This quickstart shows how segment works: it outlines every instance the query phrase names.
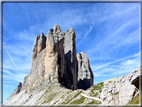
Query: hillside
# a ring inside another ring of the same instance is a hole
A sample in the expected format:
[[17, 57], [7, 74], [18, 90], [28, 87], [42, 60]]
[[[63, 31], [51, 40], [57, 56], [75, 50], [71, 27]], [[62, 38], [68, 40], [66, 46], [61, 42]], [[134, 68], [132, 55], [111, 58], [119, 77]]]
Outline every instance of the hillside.
[[5, 103], [4, 101], [4, 105], [62, 105], [101, 105], [123, 105], [135, 103], [135, 102], [131, 100], [137, 99], [140, 95], [139, 88], [140, 90], [140, 80], [141, 76], [140, 71], [141, 71], [141, 67], [130, 73], [123, 76], [110, 79], [99, 83], [93, 86], [94, 76], [90, 66], [88, 57], [84, 52], [80, 52], [76, 54], [76, 45], [75, 40], [76, 36], [74, 31], [71, 27], [65, 32], [61, 32], [61, 29], [59, 25], [54, 25], [54, 29], [49, 29], [46, 37], [42, 32], [41, 35], [37, 35], [34, 42], [33, 49], [31, 65], [31, 69], [28, 75], [24, 79], [23, 84], [20, 82], [13, 92], [9, 97]]
[[[122, 94], [121, 96], [120, 89], [122, 88], [120, 85], [121, 80], [124, 76], [121, 77], [119, 77], [107, 80], [97, 84], [91, 87], [86, 90], [79, 89], [75, 90], [68, 89], [62, 86], [59, 85], [61, 84], [56, 84], [49, 86], [44, 89], [40, 89], [36, 91], [28, 92], [30, 93], [25, 93], [25, 90], [24, 90], [18, 94], [8, 99], [4, 104], [5, 105], [75, 105], [93, 105], [117, 105], [121, 103], [120, 101], [123, 100], [127, 101], [123, 105], [135, 104], [139, 104], [139, 100], [138, 97], [140, 96], [137, 91], [131, 92], [136, 94], [131, 96], [127, 96], [127, 99], [130, 99], [130, 101], [126, 100], [126, 96], [125, 98], [121, 98]], [[106, 94], [107, 98], [105, 98], [104, 92], [106, 92]], [[129, 75], [133, 73], [137, 71], [134, 71], [129, 74], [126, 75]], [[106, 86], [108, 86], [107, 88], [107, 92], [105, 89]], [[138, 68], [137, 73], [139, 73], [139, 69]], [[116, 92], [112, 91], [116, 89]], [[129, 93], [131, 94], [130, 90]], [[137, 101], [134, 100], [137, 99]], [[134, 86], [133, 84], [132, 86]]]

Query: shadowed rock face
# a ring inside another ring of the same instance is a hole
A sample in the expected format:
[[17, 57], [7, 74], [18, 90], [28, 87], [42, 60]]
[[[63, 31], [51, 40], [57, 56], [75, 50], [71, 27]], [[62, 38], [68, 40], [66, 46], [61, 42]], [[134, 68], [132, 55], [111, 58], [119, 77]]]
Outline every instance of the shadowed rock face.
[[77, 54], [78, 69], [78, 88], [82, 89], [86, 89], [93, 85], [93, 74], [89, 64], [89, 61], [85, 53], [83, 52], [81, 52]]
[[14, 96], [15, 95], [19, 93], [22, 87], [22, 83], [20, 82], [14, 91], [9, 97], [9, 98]]
[[[61, 29], [59, 25], [54, 25], [54, 29], [49, 29], [49, 30], [46, 37], [42, 32], [41, 35], [37, 35], [35, 40], [34, 43], [32, 57], [31, 68], [30, 72], [24, 79], [23, 85], [20, 91], [19, 92], [23, 90], [26, 90], [26, 92], [31, 92], [32, 90], [36, 90], [40, 88], [44, 88], [49, 85], [54, 84], [60, 84], [65, 87], [71, 89], [76, 89], [80, 88], [82, 89], [86, 89], [93, 85], [93, 75], [91, 70], [90, 67], [88, 59], [84, 52], [79, 53], [80, 56], [81, 54], [82, 59], [76, 57], [76, 49], [75, 38], [76, 38], [74, 30], [70, 28], [65, 32], [61, 32]], [[77, 63], [82, 64], [82, 66], [78, 66]], [[84, 82], [79, 82], [80, 78]], [[84, 76], [80, 77], [81, 72]], [[79, 78], [78, 75], [78, 71], [79, 73]]]

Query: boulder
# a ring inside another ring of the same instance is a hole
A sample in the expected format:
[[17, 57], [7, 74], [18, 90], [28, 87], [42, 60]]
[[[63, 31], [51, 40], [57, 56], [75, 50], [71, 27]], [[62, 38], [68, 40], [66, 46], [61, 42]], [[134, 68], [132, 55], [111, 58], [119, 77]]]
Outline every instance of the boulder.
[[125, 105], [135, 97], [139, 94], [139, 92], [137, 88], [133, 85], [126, 85], [122, 87], [120, 87], [119, 96], [119, 104], [124, 105]]

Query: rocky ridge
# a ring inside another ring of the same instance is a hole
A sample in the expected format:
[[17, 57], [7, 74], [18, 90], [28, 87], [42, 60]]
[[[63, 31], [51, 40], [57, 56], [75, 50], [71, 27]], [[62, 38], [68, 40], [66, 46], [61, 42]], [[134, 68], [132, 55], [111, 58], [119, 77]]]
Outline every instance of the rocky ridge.
[[138, 81], [134, 83], [133, 81], [139, 80], [136, 78], [140, 78], [141, 74], [140, 75], [141, 69], [142, 68], [138, 68], [138, 69], [134, 71], [129, 74], [127, 74], [121, 77], [117, 77], [117, 78], [113, 80], [109, 80], [106, 82], [105, 82], [103, 87], [102, 92], [100, 95], [101, 100], [103, 105], [125, 105], [134, 98], [141, 93], [139, 93], [139, 88], [135, 86], [140, 83], [138, 82], [140, 81]]
[[[64, 106], [71, 105], [73, 106], [77, 104], [78, 105], [98, 106], [100, 105], [104, 106], [109, 105], [115, 106], [116, 105], [125, 105], [139, 94], [139, 90], [135, 87], [135, 84], [132, 84], [121, 86], [122, 79], [125, 79], [125, 81], [123, 81], [123, 83], [127, 81], [128, 77], [127, 79], [126, 76], [131, 75], [133, 78], [134, 81], [138, 76], [142, 76], [140, 74], [140, 69], [138, 69], [128, 74], [123, 76], [110, 79], [97, 84], [93, 86], [92, 86], [86, 90], [79, 89], [75, 90], [68, 89], [59, 85], [55, 84], [53, 86], [53, 84], [46, 88], [42, 89], [35, 90], [28, 93], [25, 93], [25, 90], [24, 90], [17, 94], [9, 98], [4, 104], [5, 105], [57, 105]], [[131, 81], [130, 79], [129, 83]]]

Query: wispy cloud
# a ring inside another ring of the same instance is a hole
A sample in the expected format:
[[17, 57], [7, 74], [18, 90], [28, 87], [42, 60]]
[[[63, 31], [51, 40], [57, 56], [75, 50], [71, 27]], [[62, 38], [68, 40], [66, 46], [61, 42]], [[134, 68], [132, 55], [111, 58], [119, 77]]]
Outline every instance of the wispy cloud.
[[5, 70], [4, 68], [3, 72], [3, 74], [4, 72], [3, 77], [5, 82], [8, 82], [6, 81], [5, 80], [11, 81], [11, 80], [14, 81], [23, 82], [23, 78], [28, 74], [26, 73], [22, 73], [24, 72], [20, 73], [21, 72], [18, 73], [19, 72], [14, 73], [8, 70]]
[[17, 70], [17, 67], [13, 59], [9, 53], [7, 51], [6, 49], [6, 51], [7, 53], [14, 65], [15, 65], [15, 66]]
[[94, 22], [93, 25], [91, 25], [89, 30], [85, 33], [84, 37], [86, 38], [87, 36], [91, 31], [94, 26]]
[[[3, 65], [4, 69], [4, 77], [5, 85], [10, 81], [23, 81], [24, 77], [30, 72], [32, 51], [34, 40], [36, 36], [42, 32], [46, 35], [49, 29], [53, 28], [55, 23], [56, 24], [60, 25], [62, 31], [65, 32], [68, 28], [72, 27], [76, 34], [76, 46], [77, 52], [84, 51], [88, 57], [95, 77], [94, 80], [99, 82], [105, 79], [109, 79], [114, 74], [113, 76], [124, 75], [122, 74], [130, 72], [137, 67], [139, 58], [138, 52], [139, 42], [139, 8], [139, 4], [131, 3], [132, 4], [120, 3], [74, 3], [59, 3], [61, 4], [51, 3], [41, 4], [35, 3], [30, 3], [28, 4], [20, 3], [20, 5], [12, 3], [4, 5], [4, 16], [3, 37], [4, 49], [3, 51], [4, 59]], [[103, 77], [105, 78], [100, 78], [100, 76]], [[15, 87], [18, 85], [16, 83]]]
[[[109, 79], [113, 77], [116, 77], [124, 75], [127, 73], [129, 73], [133, 71], [138, 68], [140, 63], [139, 60], [139, 53], [135, 54], [123, 59], [121, 59], [117, 61], [109, 62], [111, 63], [97, 65], [91, 68], [95, 68], [93, 70], [94, 76], [96, 79], [100, 77], [100, 76], [103, 77], [107, 77]], [[116, 62], [117, 64], [117, 65], [115, 64]]]

